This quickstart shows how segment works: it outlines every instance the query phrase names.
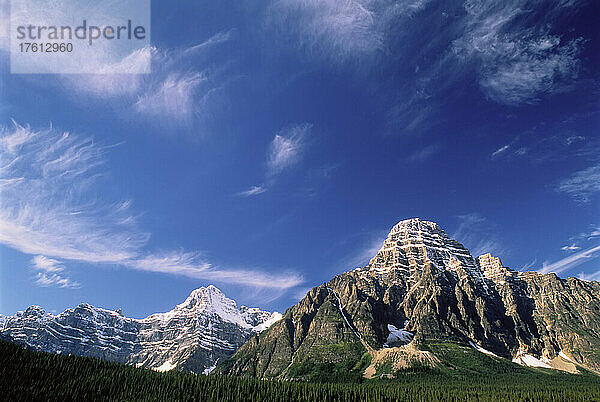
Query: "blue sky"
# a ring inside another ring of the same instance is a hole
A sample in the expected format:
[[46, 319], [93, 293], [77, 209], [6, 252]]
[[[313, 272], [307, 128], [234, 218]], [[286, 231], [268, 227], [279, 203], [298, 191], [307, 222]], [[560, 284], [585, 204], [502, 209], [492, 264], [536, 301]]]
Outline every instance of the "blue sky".
[[195, 288], [213, 283], [241, 304], [283, 311], [310, 289], [341, 272], [366, 264], [396, 221], [416, 217], [435, 221], [477, 255], [490, 251], [510, 267], [600, 280], [600, 177], [598, 4], [591, 1], [490, 1], [292, 0], [247, 2], [233, 1], [152, 2], [152, 73], [147, 75], [10, 75], [6, 36], [0, 39], [0, 125], [0, 314], [10, 314], [36, 303], [56, 313], [84, 301], [107, 308], [122, 308], [127, 316], [140, 317], [172, 308]]

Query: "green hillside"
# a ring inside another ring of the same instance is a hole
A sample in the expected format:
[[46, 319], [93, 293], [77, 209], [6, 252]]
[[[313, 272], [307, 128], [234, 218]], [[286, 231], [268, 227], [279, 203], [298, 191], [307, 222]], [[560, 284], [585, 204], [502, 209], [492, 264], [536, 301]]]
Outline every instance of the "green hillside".
[[600, 377], [590, 374], [575, 375], [537, 370], [519, 370], [498, 375], [467, 373], [459, 369], [454, 376], [449, 369], [432, 370], [422, 367], [396, 373], [396, 378], [389, 380], [371, 380], [360, 383], [308, 383], [269, 381], [221, 376], [204, 376], [177, 372], [159, 373], [149, 370], [88, 358], [56, 355], [26, 350], [8, 342], [0, 341], [0, 399], [11, 401], [29, 400], [80, 401], [84, 400], [213, 401], [326, 401], [547, 401], [600, 401]]

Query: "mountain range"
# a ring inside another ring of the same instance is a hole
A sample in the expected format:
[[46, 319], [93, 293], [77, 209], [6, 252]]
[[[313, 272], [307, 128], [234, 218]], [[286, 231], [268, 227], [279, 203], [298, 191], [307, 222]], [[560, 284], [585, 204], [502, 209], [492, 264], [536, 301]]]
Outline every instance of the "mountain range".
[[425, 366], [455, 369], [448, 359], [476, 351], [487, 358], [528, 366], [576, 372], [581, 369], [600, 371], [600, 283], [572, 278], [562, 279], [552, 273], [543, 275], [535, 272], [518, 272], [504, 266], [499, 258], [487, 254], [474, 258], [464, 246], [451, 238], [435, 223], [414, 218], [400, 222], [392, 228], [382, 246], [367, 266], [337, 275], [328, 282], [314, 288], [297, 304], [286, 311], [282, 319], [265, 331], [253, 337], [228, 360], [218, 367], [218, 372], [264, 378], [301, 379], [314, 380], [334, 371], [355, 371], [368, 378], [394, 375], [399, 370]]
[[265, 329], [282, 316], [278, 313], [271, 313], [255, 308], [239, 307], [213, 285], [194, 290], [185, 301], [166, 313], [157, 313], [143, 319], [125, 318], [120, 310], [113, 311], [92, 306], [85, 303], [56, 315], [45, 312], [40, 306], [32, 306], [12, 316], [0, 316], [0, 336], [32, 349], [55, 353], [94, 357], [164, 371], [176, 369], [208, 374], [218, 362], [228, 358], [253, 335]]
[[169, 312], [155, 314], [143, 319], [125, 318], [122, 313], [82, 304], [55, 316], [35, 305], [13, 316], [0, 316], [0, 337], [42, 351], [95, 357], [164, 371], [176, 369], [200, 373], [216, 373], [254, 377], [301, 380], [346, 379], [353, 376], [368, 378], [395, 377], [400, 371], [439, 368], [458, 371], [475, 362], [500, 370], [509, 370], [517, 364], [529, 367], [561, 370], [576, 373], [582, 370], [600, 372], [600, 283], [572, 278], [562, 279], [554, 274], [516, 271], [504, 266], [499, 258], [488, 253], [474, 258], [463, 245], [449, 237], [436, 223], [415, 218], [399, 222], [392, 228], [382, 246], [367, 266], [343, 273], [312, 289], [283, 315], [238, 305], [213, 286], [194, 290], [186, 300]]

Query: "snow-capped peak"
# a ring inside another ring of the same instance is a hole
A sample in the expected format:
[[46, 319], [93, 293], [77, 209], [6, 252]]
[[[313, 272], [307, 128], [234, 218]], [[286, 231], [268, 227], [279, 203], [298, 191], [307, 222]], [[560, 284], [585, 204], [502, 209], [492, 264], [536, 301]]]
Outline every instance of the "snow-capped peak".
[[120, 311], [109, 310], [82, 303], [55, 316], [46, 312], [40, 306], [33, 306], [10, 317], [0, 316], [0, 332], [19, 342], [44, 351], [92, 356], [166, 371], [176, 368], [185, 367], [189, 359], [193, 360], [194, 367], [201, 371], [213, 367], [218, 359], [224, 359], [228, 357], [254, 334], [267, 328], [281, 318], [281, 314], [263, 311], [257, 308], [238, 307], [235, 301], [228, 298], [214, 285], [193, 290], [184, 302], [167, 312], [154, 314], [142, 319], [124, 317]]
[[[218, 316], [221, 320], [238, 325], [243, 328], [254, 330], [258, 332], [265, 328], [266, 322], [272, 319], [274, 315], [279, 313], [271, 313], [255, 308], [248, 308], [244, 306], [238, 307], [235, 301], [226, 297], [222, 291], [213, 285], [202, 287], [193, 290], [183, 303], [176, 306], [173, 310], [163, 313], [153, 314], [144, 320], [160, 320], [164, 325], [175, 318], [179, 318], [183, 316], [200, 315], [207, 316], [214, 315]], [[255, 329], [259, 324], [261, 329]]]

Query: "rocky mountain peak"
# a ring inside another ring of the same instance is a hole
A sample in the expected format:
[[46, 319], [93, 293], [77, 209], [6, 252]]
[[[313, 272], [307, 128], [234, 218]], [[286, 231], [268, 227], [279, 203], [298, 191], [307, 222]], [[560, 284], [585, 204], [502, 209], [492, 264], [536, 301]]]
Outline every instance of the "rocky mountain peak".
[[435, 222], [431, 221], [423, 220], [419, 218], [413, 218], [409, 219], [406, 219], [399, 222], [391, 229], [390, 233], [405, 231], [411, 232], [426, 231], [432, 231], [441, 230]]
[[254, 315], [248, 315], [246, 307], [238, 308], [237, 304], [234, 300], [230, 299], [215, 286], [211, 285], [193, 290], [184, 302], [178, 305], [170, 312], [159, 314], [163, 320], [184, 315], [202, 315], [209, 316], [214, 315], [227, 322], [239, 325], [241, 327], [249, 329], [258, 324], [254, 323], [264, 321], [255, 317], [259, 312], [264, 316], [269, 315], [266, 319], [270, 317], [270, 313], [257, 309]]
[[477, 261], [485, 277], [495, 282], [500, 282], [509, 280], [516, 277], [516, 273], [511, 269], [507, 267], [503, 266], [502, 262], [499, 257], [492, 256], [489, 252], [485, 254], [477, 257]]
[[205, 287], [201, 287], [193, 290], [183, 303], [180, 304], [176, 307], [190, 307], [188, 308], [196, 307], [203, 308], [207, 306], [212, 304], [227, 303], [228, 300], [233, 302], [233, 300], [228, 299], [219, 289], [212, 285]]
[[465, 272], [473, 278], [476, 282], [484, 284], [483, 275], [479, 266], [466, 248], [459, 242], [451, 238], [434, 222], [413, 218], [398, 223], [392, 228], [378, 253], [370, 261], [366, 269], [381, 273], [386, 273], [391, 271], [402, 272], [408, 277], [417, 278], [426, 266], [431, 266], [440, 271], [448, 270]]
[[[528, 366], [576, 370], [578, 365], [600, 371], [600, 300], [600, 283], [583, 281], [575, 278], [562, 279], [554, 274], [543, 275], [536, 272], [516, 272], [504, 266], [499, 258], [487, 253], [475, 259], [463, 245], [449, 237], [436, 223], [415, 218], [395, 224], [376, 255], [367, 266], [337, 275], [329, 281], [310, 290], [302, 300], [286, 311], [283, 317], [260, 335], [252, 338], [229, 360], [221, 365], [218, 372], [253, 376], [260, 378], [288, 378], [306, 381], [319, 380], [330, 373], [316, 369], [326, 363], [331, 367], [361, 367], [365, 352], [372, 356], [371, 365], [362, 373], [368, 377], [386, 365], [397, 365], [395, 370], [404, 369], [416, 361], [434, 366], [449, 364], [443, 360], [455, 353], [463, 358], [468, 353], [509, 361]], [[447, 344], [454, 344], [452, 352]]]
[[37, 305], [32, 305], [25, 310], [23, 314], [24, 316], [39, 317], [40, 317], [46, 314], [45, 310], [41, 307]]

